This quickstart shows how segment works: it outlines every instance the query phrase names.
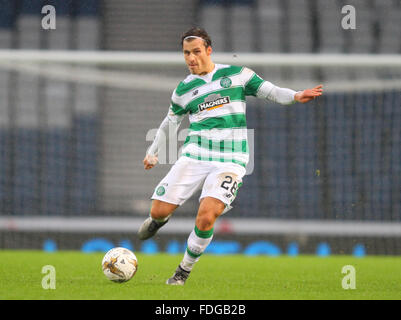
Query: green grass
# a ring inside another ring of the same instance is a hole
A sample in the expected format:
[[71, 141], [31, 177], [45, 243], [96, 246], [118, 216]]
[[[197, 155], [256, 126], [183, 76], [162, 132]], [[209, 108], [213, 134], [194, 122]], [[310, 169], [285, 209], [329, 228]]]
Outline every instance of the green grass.
[[[102, 253], [89, 254], [71, 251], [61, 251], [53, 253], [47, 253], [40, 251], [4, 251], [0, 252], [0, 300], [19, 299], [75, 299], [79, 300], [90, 299], [181, 300], [189, 299], [194, 300], [231, 300], [306, 299], [397, 299], [401, 299], [401, 257], [387, 257], [381, 256], [358, 258], [350, 256], [336, 256], [326, 257], [306, 256], [290, 257], [286, 256], [274, 257], [259, 256], [253, 257], [239, 255], [227, 256], [203, 255], [197, 264], [184, 287], [166, 286], [165, 281], [174, 271], [182, 256], [162, 254], [152, 255], [137, 254], [139, 265], [137, 274], [128, 282], [120, 284], [107, 280], [101, 270]], [[356, 289], [343, 290], [341, 283], [344, 276], [341, 271], [344, 265], [353, 265], [356, 271]], [[43, 289], [41, 283], [44, 276], [41, 271], [44, 265], [53, 265], [56, 270], [56, 289]]]

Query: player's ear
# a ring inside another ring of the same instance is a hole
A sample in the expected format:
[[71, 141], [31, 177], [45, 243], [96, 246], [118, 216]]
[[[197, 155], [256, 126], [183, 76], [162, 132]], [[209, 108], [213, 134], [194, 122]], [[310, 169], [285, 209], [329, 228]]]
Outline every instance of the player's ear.
[[211, 46], [209, 46], [206, 48], [206, 52], [208, 56], [210, 56], [213, 50]]

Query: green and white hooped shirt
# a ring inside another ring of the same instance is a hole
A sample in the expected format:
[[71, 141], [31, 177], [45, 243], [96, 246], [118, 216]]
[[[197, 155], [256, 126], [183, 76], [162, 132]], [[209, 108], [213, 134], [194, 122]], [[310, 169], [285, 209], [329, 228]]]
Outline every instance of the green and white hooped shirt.
[[[189, 132], [183, 147], [181, 156], [203, 161], [232, 162], [245, 167], [249, 160], [249, 150], [247, 138], [246, 109], [246, 96], [253, 96], [274, 101], [283, 104], [293, 104], [295, 92], [290, 89], [280, 88], [264, 80], [249, 68], [219, 64], [215, 64], [214, 71], [204, 76], [190, 75], [177, 86], [172, 95], [169, 113], [160, 126], [159, 131], [165, 131], [171, 124], [177, 129], [184, 116], [188, 114], [190, 123]], [[148, 150], [147, 154], [156, 154], [160, 143], [160, 134], [156, 134], [155, 140]]]

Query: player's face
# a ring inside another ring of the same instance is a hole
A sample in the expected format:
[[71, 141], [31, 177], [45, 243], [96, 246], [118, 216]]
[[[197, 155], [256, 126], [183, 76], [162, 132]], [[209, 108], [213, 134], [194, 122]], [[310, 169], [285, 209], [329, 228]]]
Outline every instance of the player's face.
[[212, 64], [211, 57], [212, 49], [210, 46], [206, 48], [203, 40], [199, 39], [194, 39], [189, 41], [185, 40], [183, 43], [183, 50], [185, 61], [188, 67], [190, 72], [197, 75], [202, 75], [206, 74], [211, 71], [210, 69]]

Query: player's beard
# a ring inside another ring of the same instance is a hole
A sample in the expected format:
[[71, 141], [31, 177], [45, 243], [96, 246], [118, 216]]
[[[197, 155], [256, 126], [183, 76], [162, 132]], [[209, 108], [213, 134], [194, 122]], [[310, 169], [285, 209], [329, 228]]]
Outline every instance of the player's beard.
[[188, 66], [190, 73], [196, 75], [200, 73], [196, 72], [199, 70], [199, 65], [197, 65], [193, 67], [189, 66]]
[[199, 75], [201, 76], [207, 74], [206, 68], [202, 68], [199, 64], [197, 65], [193, 68], [191, 68], [188, 66], [189, 67], [189, 71], [192, 73], [190, 74]]

